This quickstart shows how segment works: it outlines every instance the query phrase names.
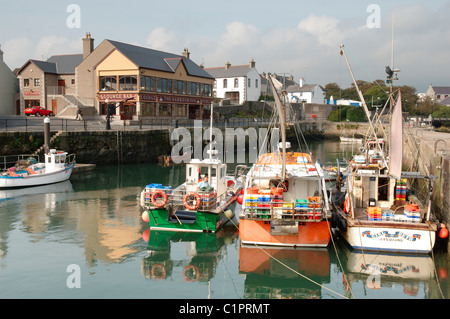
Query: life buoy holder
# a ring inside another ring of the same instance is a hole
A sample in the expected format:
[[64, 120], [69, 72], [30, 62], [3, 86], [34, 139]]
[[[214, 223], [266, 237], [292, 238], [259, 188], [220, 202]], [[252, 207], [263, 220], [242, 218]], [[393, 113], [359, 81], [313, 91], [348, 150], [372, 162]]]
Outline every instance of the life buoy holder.
[[[167, 195], [164, 191], [160, 190], [156, 190], [158, 191], [153, 192], [151, 198], [152, 203], [155, 207], [159, 208], [164, 207], [168, 200], [168, 196]], [[160, 197], [162, 197], [163, 201], [157, 201], [156, 199]]]
[[[195, 210], [199, 208], [200, 204], [200, 197], [197, 193], [193, 192], [190, 192], [185, 195], [183, 199], [183, 203], [186, 208], [190, 210]], [[192, 196], [196, 197], [195, 198], [195, 204], [190, 205], [189, 201]]]
[[[185, 281], [189, 281], [191, 282], [196, 281], [200, 278], [200, 274], [199, 270], [196, 266], [190, 265], [185, 267], [183, 273], [185, 280]], [[191, 271], [192, 269], [192, 274], [190, 274], [187, 272]]]
[[159, 279], [165, 279], [167, 274], [165, 268], [160, 264], [154, 264], [151, 269], [151, 274], [152, 278]]

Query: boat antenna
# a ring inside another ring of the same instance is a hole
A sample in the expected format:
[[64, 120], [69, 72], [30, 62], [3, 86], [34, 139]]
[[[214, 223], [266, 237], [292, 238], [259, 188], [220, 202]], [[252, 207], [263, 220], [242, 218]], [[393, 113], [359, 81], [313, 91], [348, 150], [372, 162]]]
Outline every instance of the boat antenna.
[[212, 144], [213, 126], [213, 103], [211, 103], [210, 110], [210, 148], [209, 155], [210, 161], [212, 158]]

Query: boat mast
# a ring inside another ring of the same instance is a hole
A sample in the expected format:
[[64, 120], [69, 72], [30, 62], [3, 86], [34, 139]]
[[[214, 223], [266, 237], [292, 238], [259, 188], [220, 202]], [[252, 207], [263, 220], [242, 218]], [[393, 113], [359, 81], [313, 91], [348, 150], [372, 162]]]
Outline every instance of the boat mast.
[[375, 131], [371, 120], [369, 111], [362, 93], [359, 88], [354, 77], [352, 70], [346, 55], [343, 44], [341, 44], [340, 49], [340, 53], [344, 58], [351, 75], [352, 79], [357, 91], [359, 97], [361, 101], [367, 118], [370, 126], [371, 131], [374, 136], [375, 142], [377, 139], [377, 135]]
[[[282, 143], [282, 173], [281, 177], [284, 182], [286, 175], [286, 137], [285, 120], [285, 116], [284, 107], [281, 101], [276, 88], [272, 80], [272, 75], [269, 74], [268, 78], [273, 92], [274, 92], [274, 95], [276, 107], [279, 115]], [[282, 94], [284, 94], [283, 91]]]

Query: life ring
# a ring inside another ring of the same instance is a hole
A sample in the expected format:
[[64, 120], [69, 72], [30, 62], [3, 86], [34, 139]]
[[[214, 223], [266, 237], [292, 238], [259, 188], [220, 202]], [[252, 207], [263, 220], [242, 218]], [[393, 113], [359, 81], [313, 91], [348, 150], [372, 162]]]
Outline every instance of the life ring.
[[[165, 279], [166, 277], [166, 271], [164, 267], [160, 264], [154, 264], [151, 269], [151, 274], [152, 278], [159, 279]], [[159, 276], [158, 273], [158, 269], [161, 274]]]
[[236, 183], [232, 180], [228, 180], [227, 183], [227, 187], [233, 187], [235, 184]]
[[[193, 192], [190, 192], [185, 195], [183, 199], [183, 203], [186, 208], [190, 210], [195, 210], [199, 208], [200, 204], [200, 197], [197, 193]], [[195, 205], [193, 204], [194, 205], [189, 204], [189, 198], [192, 196], [196, 197], [195, 198]]]
[[349, 213], [351, 210], [351, 202], [349, 196], [347, 195], [345, 200], [344, 203], [343, 212], [345, 213]]
[[[164, 207], [168, 200], [168, 196], [167, 195], [164, 191], [160, 190], [156, 190], [158, 191], [153, 192], [151, 198], [152, 203], [155, 207], [159, 208]], [[158, 202], [155, 200], [159, 197], [163, 197], [163, 201], [162, 202]]]
[[[191, 265], [184, 267], [183, 276], [184, 274], [185, 281], [192, 281], [190, 282], [196, 281], [200, 278], [200, 274], [199, 269], [195, 266]], [[187, 272], [191, 270], [192, 270], [192, 274], [191, 275]]]

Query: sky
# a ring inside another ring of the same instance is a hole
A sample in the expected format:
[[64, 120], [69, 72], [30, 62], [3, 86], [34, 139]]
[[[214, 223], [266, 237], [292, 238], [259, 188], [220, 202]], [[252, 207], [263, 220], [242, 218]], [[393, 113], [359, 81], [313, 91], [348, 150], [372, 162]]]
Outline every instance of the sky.
[[409, 1], [403, 0], [334, 0], [305, 1], [301, 0], [194, 0], [148, 1], [84, 0], [51, 0], [29, 1], [18, 0], [2, 3], [0, 14], [0, 43], [6, 64], [12, 69], [23, 66], [28, 59], [45, 60], [53, 55], [82, 53], [82, 39], [88, 31], [95, 40], [95, 47], [106, 39], [119, 41], [177, 54], [188, 48], [191, 60], [208, 68], [222, 66], [228, 61], [233, 65], [244, 65], [254, 58], [258, 72], [292, 75], [297, 83], [302, 76], [307, 84], [319, 84], [336, 83], [343, 88], [351, 86], [350, 72], [339, 52], [341, 43], [345, 45], [350, 64], [356, 79], [370, 81], [386, 78], [385, 67], [392, 64], [392, 38], [394, 38], [394, 67], [400, 69], [396, 85], [412, 85], [418, 93], [427, 91], [429, 84], [450, 86], [450, 27], [447, 19], [450, 14], [450, 0]]

